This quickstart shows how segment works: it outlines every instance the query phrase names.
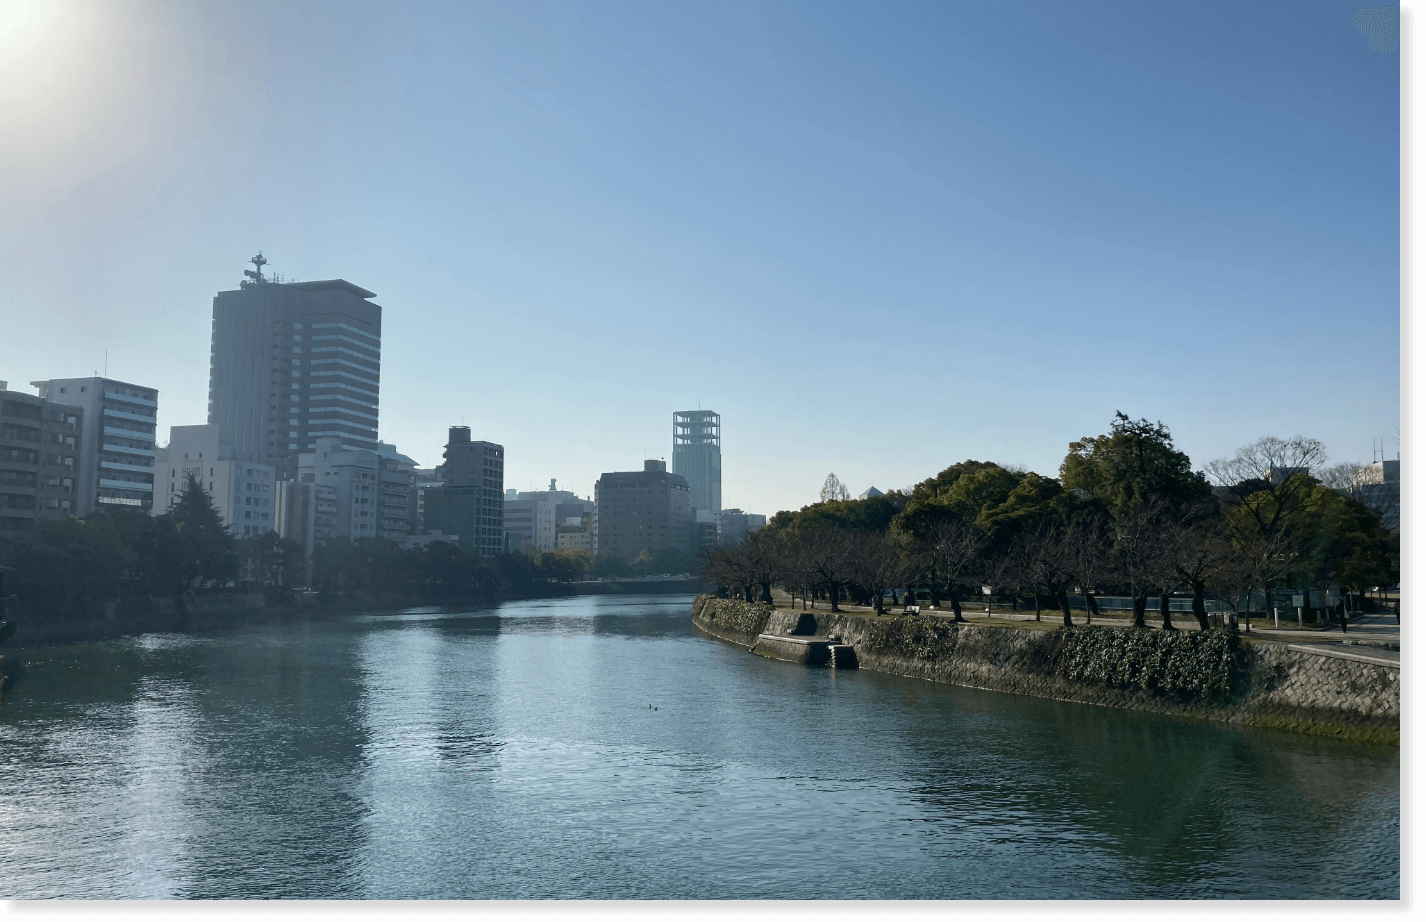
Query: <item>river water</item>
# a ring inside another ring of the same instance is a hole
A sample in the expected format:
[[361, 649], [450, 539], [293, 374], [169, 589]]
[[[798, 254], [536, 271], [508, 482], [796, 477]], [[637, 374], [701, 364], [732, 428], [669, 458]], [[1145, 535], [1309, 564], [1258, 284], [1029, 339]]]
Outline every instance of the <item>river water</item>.
[[0, 896], [12, 898], [1159, 898], [1397, 898], [1399, 887], [1399, 763], [1397, 750], [945, 686], [864, 671], [818, 669], [765, 660], [694, 631], [687, 597], [589, 597], [509, 603], [477, 611], [334, 616], [195, 635], [154, 634], [114, 641], [8, 651], [21, 672], [0, 712]]

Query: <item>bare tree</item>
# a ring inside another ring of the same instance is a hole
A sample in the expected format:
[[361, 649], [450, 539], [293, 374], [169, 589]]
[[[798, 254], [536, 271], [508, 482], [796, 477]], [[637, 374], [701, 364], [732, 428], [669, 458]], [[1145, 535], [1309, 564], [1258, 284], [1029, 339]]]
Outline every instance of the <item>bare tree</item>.
[[1086, 624], [1092, 623], [1099, 611], [1095, 594], [1098, 584], [1114, 572], [1115, 561], [1112, 547], [1106, 537], [1107, 519], [1102, 513], [1081, 516], [1072, 521], [1066, 534], [1065, 563], [1075, 579], [1079, 582], [1086, 601]]
[[[1201, 631], [1209, 628], [1205, 599], [1205, 588], [1222, 562], [1223, 545], [1230, 542], [1223, 521], [1212, 514], [1214, 510], [1200, 506], [1182, 514], [1166, 516], [1159, 522], [1156, 539], [1162, 582], [1165, 587], [1171, 583], [1188, 586], [1193, 594], [1192, 609]], [[1166, 630], [1171, 628], [1171, 622], [1165, 617]]]
[[761, 587], [760, 601], [772, 605], [771, 585], [780, 579], [780, 569], [786, 556], [784, 545], [786, 541], [779, 533], [765, 528], [749, 533], [744, 543], [737, 546], [741, 552], [740, 557], [747, 571], [747, 575], [752, 583]]
[[901, 584], [906, 579], [908, 568], [902, 540], [896, 536], [872, 533], [855, 533], [850, 536], [852, 562], [849, 576], [870, 596], [876, 615], [884, 614], [884, 595], [886, 590]]
[[855, 565], [854, 540], [852, 533], [834, 529], [824, 529], [807, 536], [805, 547], [807, 554], [806, 567], [816, 578], [819, 585], [826, 588], [832, 611], [839, 611], [838, 604], [841, 592], [853, 579], [852, 572]]
[[[1270, 546], [1276, 549], [1281, 566], [1275, 567], [1264, 588], [1270, 588], [1272, 582], [1288, 575], [1292, 564], [1305, 550], [1305, 543], [1296, 526], [1317, 482], [1315, 477], [1321, 470], [1326, 458], [1325, 448], [1320, 441], [1299, 436], [1289, 439], [1266, 437], [1240, 449], [1234, 457], [1211, 462], [1207, 467], [1208, 477], [1225, 489], [1221, 496], [1234, 540], [1245, 546]], [[1303, 587], [1307, 610], [1311, 612], [1310, 593]]]
[[1017, 568], [1025, 580], [1036, 589], [1036, 618], [1040, 619], [1039, 589], [1044, 588], [1061, 608], [1064, 627], [1074, 626], [1068, 600], [1068, 587], [1074, 578], [1068, 530], [1063, 522], [1051, 519], [1043, 521], [1024, 532], [1015, 543], [1013, 552], [1018, 558]]
[[844, 501], [849, 500], [850, 493], [834, 473], [829, 473], [820, 492], [820, 502]]
[[916, 557], [928, 571], [933, 593], [932, 604], [939, 604], [939, 588], [943, 585], [951, 603], [955, 621], [964, 622], [960, 599], [961, 584], [978, 568], [984, 553], [989, 544], [989, 536], [986, 531], [955, 516], [942, 516], [926, 526], [920, 539], [914, 543]]
[[1158, 550], [1157, 533], [1168, 506], [1159, 499], [1137, 500], [1127, 505], [1117, 518], [1114, 545], [1118, 569], [1129, 586], [1132, 600], [1132, 626], [1139, 628], [1146, 628], [1145, 617], [1149, 590], [1155, 583]]

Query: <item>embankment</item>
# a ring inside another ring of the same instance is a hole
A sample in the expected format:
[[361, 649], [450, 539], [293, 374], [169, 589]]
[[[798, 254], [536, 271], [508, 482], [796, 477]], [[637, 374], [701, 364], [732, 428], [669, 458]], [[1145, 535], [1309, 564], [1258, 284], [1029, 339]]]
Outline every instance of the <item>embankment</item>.
[[1245, 645], [1229, 631], [1141, 631], [1109, 627], [1081, 627], [1048, 631], [961, 624], [927, 615], [873, 617], [821, 611], [799, 612], [701, 595], [693, 603], [693, 621], [699, 630], [750, 649], [760, 633], [836, 635], [855, 647], [858, 663], [865, 669], [981, 689], [1369, 741], [1399, 743], [1400, 669], [1393, 665], [1330, 656], [1277, 644]]

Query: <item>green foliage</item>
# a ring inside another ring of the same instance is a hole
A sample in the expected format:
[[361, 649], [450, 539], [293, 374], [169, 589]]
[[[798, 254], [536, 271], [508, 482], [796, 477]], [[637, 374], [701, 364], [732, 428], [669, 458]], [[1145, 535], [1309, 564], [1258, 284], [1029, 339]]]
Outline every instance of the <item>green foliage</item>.
[[1118, 520], [1129, 507], [1159, 500], [1173, 510], [1206, 499], [1212, 492], [1203, 476], [1193, 472], [1189, 456], [1175, 449], [1168, 427], [1161, 422], [1152, 423], [1145, 419], [1134, 421], [1117, 411], [1109, 434], [1087, 437], [1072, 443], [1060, 469], [1060, 479], [1065, 489], [1101, 504]]
[[1058, 481], [1032, 472], [1024, 475], [1001, 503], [993, 507], [984, 507], [974, 522], [1001, 540], [1024, 531], [1037, 524], [1063, 515], [1067, 512], [1064, 492]]
[[186, 579], [222, 585], [238, 576], [238, 560], [236, 550], [236, 539], [228, 532], [212, 499], [192, 472], [186, 476], [178, 501], [165, 516], [172, 522], [181, 540]]
[[15, 569], [7, 580], [7, 588], [15, 594], [18, 605], [28, 612], [62, 620], [79, 620], [94, 616], [103, 602], [120, 597], [124, 578], [137, 555], [123, 543], [116, 530], [74, 518], [39, 522], [23, 536], [6, 542], [0, 549], [0, 562]]
[[633, 570], [621, 556], [613, 555], [600, 555], [594, 562], [590, 572], [594, 577], [603, 579], [627, 577], [633, 575]]
[[290, 539], [281, 537], [274, 531], [269, 531], [259, 536], [237, 539], [237, 554], [245, 579], [265, 586], [279, 587], [285, 590], [298, 581], [305, 580], [306, 556], [301, 545]]
[[763, 632], [774, 609], [772, 605], [759, 602], [749, 603], [736, 599], [724, 599], [709, 595], [700, 595], [695, 599], [694, 612], [702, 611], [702, 617], [715, 623], [720, 627], [754, 636]]
[[1199, 632], [1127, 630], [1114, 628], [1085, 627], [1064, 631], [1064, 647], [1058, 662], [1057, 673], [1070, 680], [1129, 690], [1140, 690], [1185, 700], [1217, 700], [1231, 695], [1238, 667], [1239, 640], [1231, 631], [1221, 629]]
[[565, 582], [581, 579], [589, 572], [593, 562], [591, 557], [587, 552], [580, 550], [560, 550], [541, 553], [535, 560], [537, 569], [543, 577], [554, 581]]
[[808, 533], [833, 529], [853, 532], [884, 533], [890, 529], [892, 521], [906, 502], [906, 497], [894, 492], [880, 496], [852, 500], [820, 502], [803, 508], [796, 513], [779, 512], [770, 523], [775, 531], [786, 533]]
[[1006, 501], [1023, 476], [1006, 470], [992, 463], [969, 460], [946, 469], [935, 477], [922, 482], [915, 487], [904, 509], [897, 516], [893, 525], [896, 530], [917, 538], [923, 537], [939, 521], [951, 516], [967, 523], [975, 523], [985, 509], [997, 506]]

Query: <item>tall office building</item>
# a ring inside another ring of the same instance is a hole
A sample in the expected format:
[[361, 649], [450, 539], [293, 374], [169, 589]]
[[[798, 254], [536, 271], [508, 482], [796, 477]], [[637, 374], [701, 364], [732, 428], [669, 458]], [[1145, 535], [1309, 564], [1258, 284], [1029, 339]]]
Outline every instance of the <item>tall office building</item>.
[[461, 548], [487, 558], [498, 557], [505, 552], [503, 475], [504, 471], [504, 447], [494, 443], [471, 440], [469, 426], [450, 427], [442, 465], [437, 468], [443, 485], [424, 488], [423, 525], [425, 531], [457, 536]]
[[721, 509], [721, 436], [720, 415], [713, 411], [676, 411], [673, 416], [673, 440], [672, 471], [686, 480], [689, 486], [692, 506], [699, 510], [706, 510], [716, 515]]
[[8, 390], [6, 381], [0, 381], [0, 537], [28, 531], [36, 521], [66, 518], [76, 513], [79, 491], [77, 473], [83, 426], [83, 411], [75, 407]]
[[376, 450], [379, 406], [381, 307], [370, 300], [375, 294], [344, 280], [280, 282], [262, 276], [265, 259], [259, 254], [240, 289], [220, 292], [214, 297], [208, 422], [219, 426], [222, 441], [232, 446], [234, 460], [260, 462], [274, 467], [280, 480], [296, 479], [300, 454], [314, 452], [317, 438], [337, 438], [342, 450]]
[[100, 377], [31, 381], [42, 399], [78, 407], [83, 410], [77, 481], [78, 515], [84, 516], [100, 508], [123, 507], [149, 514], [153, 504], [157, 389]]

